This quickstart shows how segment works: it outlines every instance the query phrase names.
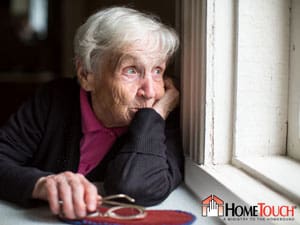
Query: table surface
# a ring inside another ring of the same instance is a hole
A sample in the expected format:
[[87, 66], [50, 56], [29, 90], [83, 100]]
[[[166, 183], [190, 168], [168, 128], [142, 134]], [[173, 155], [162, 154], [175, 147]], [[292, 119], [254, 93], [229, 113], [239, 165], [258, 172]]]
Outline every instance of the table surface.
[[[3, 201], [0, 200], [0, 224], [3, 225], [53, 225], [64, 225], [66, 224], [60, 221], [52, 214], [47, 206], [40, 206], [42, 207], [28, 209], [20, 207], [14, 204]], [[187, 211], [195, 215], [197, 220], [192, 224], [196, 225], [201, 224], [209, 225], [213, 225], [224, 224], [216, 218], [210, 217], [202, 217], [201, 212], [201, 206], [200, 201], [194, 195], [190, 193], [184, 185], [181, 185], [173, 192], [170, 195], [165, 201], [158, 205], [153, 207], [149, 207], [149, 209], [174, 209], [178, 210]]]

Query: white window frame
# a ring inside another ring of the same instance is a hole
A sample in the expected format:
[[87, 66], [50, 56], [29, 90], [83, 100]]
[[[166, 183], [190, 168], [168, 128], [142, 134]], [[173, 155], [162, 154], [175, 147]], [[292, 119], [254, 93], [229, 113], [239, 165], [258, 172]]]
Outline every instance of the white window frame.
[[[286, 178], [286, 172], [300, 171], [300, 165], [285, 156], [271, 155], [263, 158], [259, 157], [242, 159], [235, 157], [235, 130], [236, 74], [238, 70], [236, 66], [238, 54], [236, 43], [238, 39], [237, 32], [238, 5], [239, 1], [233, 0], [191, 0], [182, 2], [182, 41], [182, 73], [181, 77], [182, 83], [182, 129], [183, 143], [186, 153], [185, 183], [201, 200], [212, 194], [222, 196], [224, 201], [233, 201], [250, 205], [256, 204], [261, 201], [272, 203], [296, 205], [300, 203], [298, 184], [293, 186], [294, 182], [287, 184], [287, 179], [278, 180], [276, 175]], [[296, 210], [295, 222], [300, 222], [300, 211], [298, 206]], [[279, 169], [276, 165], [284, 165], [284, 172]], [[273, 170], [272, 166], [278, 170]]]
[[291, 57], [290, 62], [290, 71], [289, 98], [289, 102], [288, 121], [289, 119], [288, 134], [289, 134], [288, 139], [287, 154], [292, 157], [300, 161], [300, 150], [299, 152], [300, 144], [300, 90], [299, 86], [300, 82], [300, 73], [299, 75], [300, 67], [300, 49], [299, 51], [300, 43], [300, 31], [299, 27], [300, 19], [300, 2], [296, 0], [291, 1], [293, 5], [292, 9], [291, 34], [291, 40], [290, 53]]

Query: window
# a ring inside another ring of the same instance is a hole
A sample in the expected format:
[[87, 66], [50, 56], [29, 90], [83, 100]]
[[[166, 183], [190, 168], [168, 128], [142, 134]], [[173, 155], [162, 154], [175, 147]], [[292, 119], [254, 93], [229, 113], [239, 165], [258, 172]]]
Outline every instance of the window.
[[286, 202], [300, 204], [300, 165], [299, 161], [300, 157], [300, 134], [300, 114], [299, 67], [299, 29], [300, 1], [266, 0], [229, 0], [223, 1], [215, 0], [183, 1], [182, 102], [182, 124], [183, 142], [187, 157], [185, 183], [198, 195], [203, 198], [210, 195], [213, 190], [215, 195], [226, 193], [225, 198], [248, 203], [262, 201], [260, 193], [265, 193], [265, 200], [271, 202]]
[[60, 40], [63, 35], [61, 31], [62, 29], [61, 8], [62, 3], [59, 1], [37, 0], [8, 0], [0, 2], [0, 27], [2, 32], [0, 38], [1, 43], [6, 43], [1, 47], [0, 64], [0, 81], [16, 81], [33, 80], [44, 81], [60, 75], [61, 69], [61, 51]]
[[293, 158], [300, 160], [300, 77], [299, 73], [300, 69], [300, 53], [299, 49], [300, 45], [300, 32], [299, 28], [300, 18], [300, 1], [293, 1], [292, 3], [293, 5], [291, 19], [291, 32], [290, 55], [290, 73], [289, 96], [289, 103], [288, 118], [289, 124], [288, 129], [287, 154]]
[[[233, 164], [242, 168], [274, 189], [299, 203], [300, 199], [298, 192], [300, 185], [295, 182], [296, 177], [292, 178], [284, 173], [300, 170], [299, 164], [290, 159], [291, 155], [287, 148], [289, 137], [293, 133], [288, 133], [288, 125], [293, 126], [294, 122], [288, 121], [289, 101], [289, 80], [292, 75], [290, 72], [290, 62], [292, 58], [290, 49], [291, 33], [295, 20], [291, 17], [295, 12], [290, 10], [292, 6], [290, 1], [262, 1], [258, 2], [248, 1], [240, 1], [238, 5], [237, 23], [237, 41], [236, 74], [235, 81], [236, 87], [235, 100], [234, 133]], [[296, 0], [293, 7], [296, 7]]]

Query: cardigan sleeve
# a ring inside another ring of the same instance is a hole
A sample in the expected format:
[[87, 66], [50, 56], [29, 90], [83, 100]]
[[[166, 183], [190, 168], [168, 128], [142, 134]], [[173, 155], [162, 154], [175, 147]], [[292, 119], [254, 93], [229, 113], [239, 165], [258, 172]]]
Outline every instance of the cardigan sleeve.
[[39, 177], [50, 174], [36, 168], [30, 167], [31, 162], [40, 142], [45, 126], [46, 116], [48, 111], [46, 102], [47, 96], [44, 90], [40, 89], [34, 97], [21, 106], [15, 114], [11, 116], [8, 122], [4, 126], [0, 128], [0, 198], [21, 204], [26, 205], [29, 203], [34, 185]]
[[136, 203], [146, 206], [157, 204], [166, 198], [169, 194], [182, 180], [182, 176], [183, 158], [179, 132], [179, 128], [167, 128], [165, 121], [155, 110], [148, 108], [137, 111], [126, 135], [122, 136], [122, 140], [116, 142], [117, 152], [108, 165], [104, 182], [105, 191], [109, 194], [118, 193], [123, 193], [135, 198]]

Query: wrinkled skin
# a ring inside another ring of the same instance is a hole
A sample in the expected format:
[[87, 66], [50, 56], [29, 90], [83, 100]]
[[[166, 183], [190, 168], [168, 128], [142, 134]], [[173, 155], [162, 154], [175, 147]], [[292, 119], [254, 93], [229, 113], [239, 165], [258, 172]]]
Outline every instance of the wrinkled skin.
[[[78, 79], [82, 88], [91, 93], [91, 101], [93, 110], [98, 119], [107, 127], [119, 127], [129, 125], [136, 112], [141, 108], [153, 108], [165, 120], [168, 115], [176, 106], [179, 100], [179, 93], [174, 86], [170, 79], [164, 79], [163, 75], [166, 67], [166, 59], [161, 56], [159, 49], [154, 50], [150, 47], [142, 44], [137, 44], [125, 49], [115, 68], [111, 68], [110, 63], [103, 63], [98, 73], [86, 73], [79, 61], [77, 64], [77, 69]], [[86, 179], [83, 175], [70, 172], [65, 172], [40, 178], [35, 185], [32, 196], [35, 198], [48, 201], [51, 211], [56, 215], [60, 214], [69, 219], [81, 218], [87, 215], [88, 212], [92, 212], [96, 210], [97, 205], [102, 198], [98, 195], [96, 187]], [[63, 201], [63, 205], [58, 204], [60, 200]]]
[[[178, 101], [179, 94], [172, 84], [171, 80], [165, 81], [163, 76], [166, 66], [166, 60], [162, 57], [158, 51], [149, 50], [141, 45], [137, 45], [123, 52], [116, 69], [111, 69], [105, 65], [102, 66], [104, 72], [98, 76], [90, 74], [91, 78], [85, 86], [89, 88], [85, 89], [91, 92], [93, 110], [100, 121], [107, 127], [117, 127], [129, 125], [136, 111], [141, 108], [153, 108], [165, 119], [170, 111], [175, 107]], [[159, 102], [160, 98], [163, 101]]]

